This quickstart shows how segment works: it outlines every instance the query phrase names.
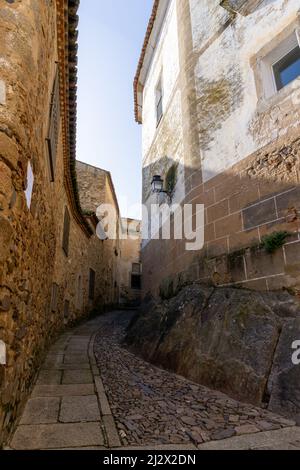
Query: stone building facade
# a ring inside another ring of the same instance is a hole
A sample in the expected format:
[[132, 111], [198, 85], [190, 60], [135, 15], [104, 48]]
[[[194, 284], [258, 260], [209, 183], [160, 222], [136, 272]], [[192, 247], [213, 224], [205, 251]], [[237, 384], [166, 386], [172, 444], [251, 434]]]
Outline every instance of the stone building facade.
[[119, 304], [122, 306], [134, 307], [139, 305], [141, 296], [142, 276], [141, 253], [141, 221], [136, 219], [122, 218], [121, 221], [121, 232], [122, 234], [120, 242], [120, 256], [119, 273], [120, 287]]
[[99, 272], [103, 287], [102, 298], [102, 305], [118, 305], [120, 288], [119, 271], [121, 251], [120, 244], [120, 228], [121, 218], [117, 199], [112, 179], [110, 172], [79, 161], [76, 164], [78, 186], [81, 205], [83, 212], [87, 215], [96, 213], [98, 208], [102, 204], [110, 204], [116, 214], [115, 221], [115, 226], [116, 238], [103, 240], [102, 245], [103, 261], [99, 267]]
[[[160, 175], [167, 183], [169, 173], [173, 174], [172, 203], [187, 204], [205, 204], [204, 248], [197, 251], [186, 251], [185, 240], [144, 240], [142, 253], [144, 294], [149, 290], [156, 295], [172, 295], [180, 285], [195, 281], [265, 290], [288, 288], [298, 294], [300, 287], [300, 242], [299, 238], [300, 178], [299, 132], [300, 118], [300, 58], [299, 51], [300, 29], [299, 0], [253, 1], [234, 0], [155, 0], [134, 83], [136, 121], [143, 124], [143, 202], [148, 207], [157, 200], [151, 189], [152, 175]], [[270, 253], [269, 244], [276, 248]]]
[[112, 249], [108, 252], [95, 232], [98, 221], [93, 213], [85, 214], [80, 207], [75, 168], [77, 60], [77, 11], [79, 0], [18, 0], [12, 1], [0, 0], [0, 293], [0, 447], [5, 441], [13, 426], [34, 381], [45, 350], [55, 335], [66, 326], [81, 318], [97, 307], [103, 308], [118, 299], [113, 273], [107, 284], [103, 279], [103, 267], [112, 256]]

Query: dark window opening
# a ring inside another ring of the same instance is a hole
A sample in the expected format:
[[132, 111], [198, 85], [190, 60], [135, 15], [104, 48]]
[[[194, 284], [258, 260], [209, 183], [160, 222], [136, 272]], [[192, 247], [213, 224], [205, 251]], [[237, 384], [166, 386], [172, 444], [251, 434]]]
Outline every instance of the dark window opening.
[[92, 269], [90, 269], [89, 282], [89, 298], [90, 300], [94, 300], [95, 294], [95, 278], [96, 274], [94, 270]]
[[136, 274], [132, 274], [131, 277], [131, 288], [136, 290], [140, 290], [141, 288], [141, 276]]
[[276, 84], [277, 91], [279, 91], [298, 77], [300, 76], [300, 48], [297, 46], [274, 65], [273, 66], [274, 75]]
[[63, 236], [62, 247], [66, 255], [67, 256], [68, 256], [69, 250], [69, 243], [70, 223], [70, 216], [67, 207], [65, 209], [64, 219]]
[[56, 156], [58, 143], [60, 120], [60, 107], [59, 84], [59, 71], [57, 70], [52, 93], [51, 97], [50, 114], [48, 135], [47, 140], [48, 148], [48, 152], [50, 171], [50, 179], [53, 183], [54, 179], [56, 161]]
[[162, 119], [163, 113], [163, 94], [162, 85], [160, 81], [156, 89], [156, 115], [157, 125], [159, 124], [161, 119]]
[[64, 318], [67, 319], [68, 319], [69, 315], [69, 311], [70, 303], [68, 300], [65, 300], [64, 305]]
[[55, 283], [52, 284], [51, 297], [51, 302], [50, 304], [51, 312], [55, 312], [57, 310], [58, 292], [58, 285]]

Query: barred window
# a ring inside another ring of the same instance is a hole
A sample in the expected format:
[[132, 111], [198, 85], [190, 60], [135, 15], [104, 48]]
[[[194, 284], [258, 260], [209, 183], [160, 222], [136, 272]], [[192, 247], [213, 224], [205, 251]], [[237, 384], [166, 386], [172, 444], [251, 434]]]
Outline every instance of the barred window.
[[50, 306], [51, 308], [51, 312], [55, 312], [57, 310], [58, 292], [58, 284], [54, 283], [52, 284], [51, 297], [51, 302]]
[[80, 275], [78, 275], [77, 286], [77, 297], [76, 304], [78, 309], [81, 309], [82, 307], [82, 276]]
[[156, 115], [157, 127], [160, 122], [162, 118], [163, 114], [163, 97], [162, 80], [160, 79], [158, 84], [156, 88], [156, 111]]
[[54, 181], [55, 170], [57, 149], [59, 133], [60, 119], [59, 79], [59, 70], [57, 70], [55, 78], [51, 97], [50, 114], [48, 135], [47, 139], [48, 149], [49, 162], [50, 172], [50, 177], [51, 181]]
[[70, 302], [67, 300], [65, 300], [64, 305], [64, 318], [67, 320], [69, 318]]
[[94, 300], [95, 294], [95, 280], [96, 274], [94, 270], [92, 269], [90, 269], [89, 280], [89, 298], [90, 300]]
[[64, 251], [66, 256], [68, 256], [69, 250], [69, 244], [70, 224], [70, 216], [67, 207], [65, 208], [64, 221], [63, 234], [62, 247]]
[[141, 272], [141, 268], [140, 263], [133, 263], [132, 266], [132, 273], [135, 274], [140, 274]]

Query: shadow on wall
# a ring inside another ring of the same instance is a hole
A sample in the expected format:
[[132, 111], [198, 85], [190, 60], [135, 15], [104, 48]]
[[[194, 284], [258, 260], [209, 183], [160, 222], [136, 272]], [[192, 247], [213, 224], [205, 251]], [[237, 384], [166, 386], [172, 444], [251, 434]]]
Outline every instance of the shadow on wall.
[[300, 294], [300, 161], [299, 140], [286, 140], [275, 142], [223, 172], [202, 183], [201, 171], [176, 163], [176, 174], [171, 199], [164, 197], [158, 199], [151, 194], [151, 180], [153, 175], [158, 174], [164, 179], [175, 161], [165, 157], [144, 168], [143, 173], [143, 203], [147, 205], [154, 203], [167, 203], [194, 204], [193, 223], [195, 223], [195, 204], [205, 204], [204, 248], [197, 251], [186, 251], [186, 240], [176, 240], [171, 229], [171, 240], [147, 240], [143, 242], [142, 256], [143, 270], [143, 297], [148, 292], [166, 299], [175, 294], [178, 288], [195, 281], [220, 286], [234, 285], [256, 290], [277, 290], [285, 287], [293, 290], [296, 294]]
[[[181, 204], [205, 204], [204, 247], [197, 251], [186, 251], [185, 240], [150, 240], [145, 242], [142, 251], [144, 300], [140, 311], [128, 330], [126, 342], [129, 347], [149, 361], [173, 371], [199, 383], [224, 392], [237, 399], [268, 408], [300, 422], [299, 367], [292, 362], [292, 343], [300, 338], [300, 279], [300, 139], [287, 138], [273, 143], [203, 183], [200, 171], [178, 165], [177, 170], [180, 176], [176, 180], [172, 202], [178, 202], [184, 188]], [[164, 179], [173, 162], [164, 158], [144, 169], [144, 202], [151, 203], [150, 183], [152, 175], [159, 174]]]

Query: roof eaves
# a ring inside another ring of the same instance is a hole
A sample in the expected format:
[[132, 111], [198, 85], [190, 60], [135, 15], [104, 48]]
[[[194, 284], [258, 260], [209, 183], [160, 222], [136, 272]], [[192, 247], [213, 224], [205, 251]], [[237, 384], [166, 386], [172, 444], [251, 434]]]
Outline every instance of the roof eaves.
[[140, 124], [142, 123], [141, 112], [140, 107], [138, 102], [139, 84], [140, 74], [144, 63], [145, 57], [149, 42], [150, 38], [156, 19], [159, 6], [161, 0], [154, 0], [152, 11], [148, 25], [141, 52], [136, 73], [134, 80], [134, 104], [135, 120]]

